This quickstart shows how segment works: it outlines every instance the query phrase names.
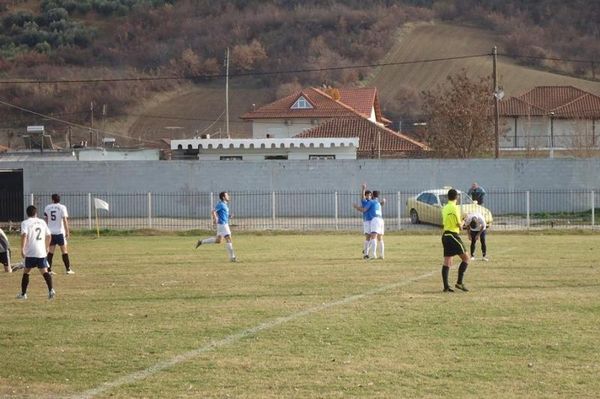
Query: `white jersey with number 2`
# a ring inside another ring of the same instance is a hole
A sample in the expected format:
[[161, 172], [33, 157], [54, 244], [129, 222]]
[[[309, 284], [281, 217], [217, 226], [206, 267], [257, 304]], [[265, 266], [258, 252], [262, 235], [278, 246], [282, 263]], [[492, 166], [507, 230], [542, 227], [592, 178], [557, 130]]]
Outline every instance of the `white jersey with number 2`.
[[40, 258], [44, 258], [47, 256], [46, 247], [46, 237], [52, 235], [45, 221], [36, 217], [31, 217], [21, 223], [21, 235], [26, 236], [26, 241], [24, 249], [23, 248], [25, 257]]
[[54, 203], [46, 206], [44, 214], [47, 218], [48, 222], [48, 226], [52, 234], [65, 234], [65, 229], [63, 221], [63, 218], [68, 217], [67, 207], [62, 204], [58, 203]]

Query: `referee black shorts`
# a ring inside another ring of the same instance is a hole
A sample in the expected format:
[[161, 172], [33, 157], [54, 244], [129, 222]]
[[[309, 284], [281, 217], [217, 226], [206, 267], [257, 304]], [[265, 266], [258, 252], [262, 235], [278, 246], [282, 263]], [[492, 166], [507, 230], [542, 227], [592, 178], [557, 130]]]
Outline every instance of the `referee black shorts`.
[[459, 235], [459, 234], [452, 232], [448, 231], [444, 231], [442, 237], [442, 241], [444, 253], [444, 257], [449, 257], [462, 254], [466, 252], [465, 247]]

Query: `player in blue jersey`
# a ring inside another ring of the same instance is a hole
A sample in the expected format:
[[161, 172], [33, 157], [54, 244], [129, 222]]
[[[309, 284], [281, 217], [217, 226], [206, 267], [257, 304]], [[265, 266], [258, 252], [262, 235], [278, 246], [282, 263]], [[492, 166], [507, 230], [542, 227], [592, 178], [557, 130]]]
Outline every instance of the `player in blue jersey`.
[[217, 224], [217, 233], [215, 237], [211, 237], [197, 241], [196, 248], [203, 244], [220, 244], [224, 238], [226, 242], [226, 248], [231, 262], [236, 262], [237, 260], [235, 253], [234, 253], [229, 224], [230, 214], [228, 204], [230, 200], [229, 194], [226, 192], [221, 192], [219, 195], [219, 202], [212, 211], [212, 219], [214, 224]]
[[[382, 238], [384, 231], [384, 225], [382, 215], [382, 206], [385, 202], [385, 199], [380, 201], [378, 197], [379, 193], [377, 190], [372, 193], [374, 197], [365, 202], [363, 206], [353, 204], [354, 208], [363, 213], [364, 220], [369, 223], [369, 240], [366, 252], [364, 256], [365, 259], [377, 259], [377, 246], [378, 242], [383, 243]], [[383, 260], [384, 256], [383, 247], [381, 247], [380, 256]], [[374, 196], [376, 193], [377, 197]]]
[[[370, 220], [367, 219], [367, 213], [363, 211], [363, 232], [365, 239], [363, 245], [363, 252], [362, 250], [363, 257], [367, 257], [371, 232], [370, 227]], [[366, 189], [367, 185], [363, 183], [361, 193], [361, 207], [364, 208], [368, 205], [368, 201], [370, 201], [372, 197], [371, 191]]]
[[379, 203], [379, 213], [375, 214], [375, 215], [371, 221], [371, 235], [373, 240], [373, 234], [376, 234], [375, 239], [376, 237], [375, 247], [373, 251], [374, 258], [378, 258], [377, 257], [376, 249], [379, 248], [379, 258], [384, 259], [385, 254], [384, 247], [385, 249], [383, 238], [385, 231], [385, 227], [384, 220], [382, 214], [382, 207], [385, 205], [386, 199], [384, 198], [379, 199], [380, 193], [377, 189], [372, 192], [372, 198]]

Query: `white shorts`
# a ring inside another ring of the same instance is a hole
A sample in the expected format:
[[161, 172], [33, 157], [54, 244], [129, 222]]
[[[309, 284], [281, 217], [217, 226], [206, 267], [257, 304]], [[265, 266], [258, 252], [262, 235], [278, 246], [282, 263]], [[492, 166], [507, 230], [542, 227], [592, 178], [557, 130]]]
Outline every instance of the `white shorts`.
[[363, 233], [366, 234], [370, 234], [371, 232], [371, 221], [363, 221]]
[[384, 228], [385, 230], [384, 222], [383, 218], [379, 217], [376, 217], [371, 220], [370, 225], [370, 229], [371, 233], [376, 233], [382, 235], [384, 234]]
[[231, 232], [228, 224], [217, 224], [217, 235], [222, 237], [231, 236]]

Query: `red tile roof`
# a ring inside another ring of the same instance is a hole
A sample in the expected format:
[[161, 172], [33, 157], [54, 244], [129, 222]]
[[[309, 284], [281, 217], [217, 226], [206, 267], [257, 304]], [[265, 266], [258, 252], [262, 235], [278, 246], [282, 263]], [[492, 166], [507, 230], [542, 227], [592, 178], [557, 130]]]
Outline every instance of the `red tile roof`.
[[[362, 116], [369, 118], [374, 107], [375, 111], [376, 121], [387, 122], [389, 121], [382, 116], [377, 92], [376, 88], [345, 88], [337, 89], [341, 98], [337, 101], [321, 89], [315, 88], [307, 88], [286, 97], [280, 99], [241, 116], [242, 119], [250, 120], [254, 119], [311, 118], [340, 118]], [[291, 109], [292, 105], [302, 96], [314, 107], [309, 109]]]
[[533, 105], [529, 104], [524, 101], [516, 97], [512, 97], [508, 99], [499, 102], [499, 114], [502, 116], [540, 116], [547, 115], [547, 111]]
[[304, 132], [296, 136], [298, 138], [320, 138], [331, 137], [342, 138], [359, 137], [359, 147], [356, 154], [360, 158], [377, 158], [380, 154], [382, 158], [392, 158], [415, 157], [424, 156], [428, 148], [425, 144], [419, 142], [405, 135], [396, 132], [372, 122], [365, 118], [358, 117], [343, 119], [331, 119], [318, 126]]
[[551, 115], [557, 118], [600, 118], [600, 97], [572, 86], [539, 86], [517, 97], [513, 97], [505, 101], [500, 101], [500, 116], [518, 116]]

